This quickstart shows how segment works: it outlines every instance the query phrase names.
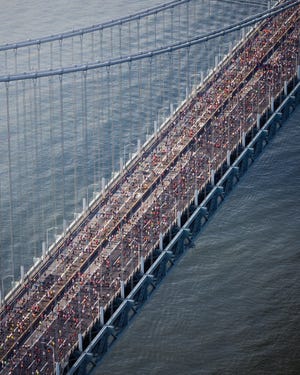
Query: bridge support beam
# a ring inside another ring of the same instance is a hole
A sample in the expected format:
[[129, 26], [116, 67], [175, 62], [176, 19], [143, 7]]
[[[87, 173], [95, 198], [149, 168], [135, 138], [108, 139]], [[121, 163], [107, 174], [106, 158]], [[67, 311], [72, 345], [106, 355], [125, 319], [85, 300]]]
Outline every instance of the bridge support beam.
[[284, 84], [284, 95], [287, 96], [288, 94], [288, 83], [285, 79]]
[[142, 275], [143, 275], [145, 271], [144, 272], [144, 267], [145, 261], [143, 256], [141, 254], [140, 261], [140, 270]]
[[271, 113], [274, 113], [275, 109], [275, 100], [273, 96], [270, 98], [270, 105]]
[[125, 284], [123, 280], [120, 281], [121, 293], [121, 299], [125, 299]]
[[181, 227], [181, 218], [182, 214], [181, 211], [178, 211], [177, 216], [177, 225], [180, 229]]
[[244, 149], [246, 146], [246, 133], [244, 132], [242, 132], [242, 145]]
[[159, 248], [162, 252], [163, 248], [163, 235], [161, 232], [159, 235]]
[[198, 189], [195, 189], [194, 196], [194, 202], [195, 206], [198, 206], [199, 204], [199, 193]]
[[231, 151], [229, 150], [227, 150], [227, 167], [230, 167], [231, 163], [231, 159], [230, 161], [231, 157]]
[[79, 333], [78, 336], [78, 348], [81, 353], [83, 350], [83, 338], [81, 333]]
[[261, 115], [260, 113], [257, 113], [257, 120], [256, 124], [258, 131], [260, 129]]
[[100, 306], [100, 311], [99, 313], [100, 317], [99, 315], [100, 321], [100, 325], [103, 326], [104, 326], [104, 310], [103, 306]]
[[212, 169], [210, 175], [210, 181], [212, 186], [216, 185], [215, 184], [215, 171], [216, 170]]

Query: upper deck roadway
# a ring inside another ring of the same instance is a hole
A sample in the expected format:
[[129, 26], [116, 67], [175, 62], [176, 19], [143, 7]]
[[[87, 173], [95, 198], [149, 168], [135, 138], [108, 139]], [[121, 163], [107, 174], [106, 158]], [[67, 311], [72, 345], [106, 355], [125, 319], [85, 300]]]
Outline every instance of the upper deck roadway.
[[141, 258], [150, 257], [154, 249], [160, 246], [160, 240], [174, 222], [180, 224], [180, 215], [194, 199], [195, 191], [200, 191], [239, 143], [245, 135], [257, 125], [257, 113], [263, 113], [269, 105], [271, 100], [280, 94], [284, 85], [294, 77], [299, 58], [300, 7], [298, 5], [262, 22], [252, 31], [239, 47], [234, 50], [215, 71], [176, 112], [172, 117], [137, 154], [131, 163], [121, 172], [119, 176], [99, 198], [73, 233], [67, 233], [57, 247], [47, 256], [42, 265], [32, 276], [25, 279], [21, 286], [1, 309], [0, 374], [53, 374], [54, 361], [60, 363], [62, 367], [78, 343], [78, 334], [86, 334], [99, 317], [101, 307], [108, 310], [123, 284], [130, 281], [139, 268]]

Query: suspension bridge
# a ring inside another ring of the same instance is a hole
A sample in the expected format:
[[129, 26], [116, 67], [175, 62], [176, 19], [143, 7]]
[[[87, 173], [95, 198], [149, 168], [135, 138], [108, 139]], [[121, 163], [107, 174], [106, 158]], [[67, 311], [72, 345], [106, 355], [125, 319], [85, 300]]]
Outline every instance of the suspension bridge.
[[[204, 9], [210, 16], [233, 11], [234, 2], [174, 1], [122, 19], [66, 33], [28, 41], [0, 46], [0, 59], [4, 74], [0, 76], [1, 92], [1, 138], [6, 140], [0, 150], [1, 162], [0, 207], [1, 292], [0, 296], [1, 318], [0, 374], [88, 373], [104, 354], [190, 241], [192, 235], [198, 232], [299, 101], [299, 40], [299, 1], [286, 1], [259, 5], [250, 1], [234, 13], [235, 20], [227, 25], [222, 21], [211, 30], [199, 26]], [[34, 264], [24, 257], [28, 249]]]

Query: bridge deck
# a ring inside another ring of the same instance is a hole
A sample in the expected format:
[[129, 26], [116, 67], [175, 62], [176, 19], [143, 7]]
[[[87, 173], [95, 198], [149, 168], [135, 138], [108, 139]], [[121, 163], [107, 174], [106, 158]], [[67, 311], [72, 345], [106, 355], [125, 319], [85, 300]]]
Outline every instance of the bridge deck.
[[120, 291], [122, 282], [128, 282], [139, 269], [141, 257], [147, 259], [160, 244], [160, 237], [165, 235], [193, 200], [196, 191], [200, 191], [226, 160], [228, 151], [233, 152], [246, 134], [256, 127], [258, 113], [263, 113], [270, 104], [270, 96], [275, 97], [281, 94], [284, 82], [289, 82], [294, 76], [299, 53], [298, 48], [300, 27], [298, 6], [265, 21], [255, 29], [239, 48], [234, 51], [214, 73], [175, 114], [170, 120], [139, 153], [134, 160], [98, 200], [85, 220], [71, 233], [67, 233], [62, 243], [48, 256], [43, 265], [30, 279], [26, 279], [21, 288], [5, 305], [1, 311], [0, 374], [53, 373], [53, 362], [65, 363], [70, 354], [78, 344], [78, 333], [85, 335], [99, 318], [101, 308], [108, 309]]

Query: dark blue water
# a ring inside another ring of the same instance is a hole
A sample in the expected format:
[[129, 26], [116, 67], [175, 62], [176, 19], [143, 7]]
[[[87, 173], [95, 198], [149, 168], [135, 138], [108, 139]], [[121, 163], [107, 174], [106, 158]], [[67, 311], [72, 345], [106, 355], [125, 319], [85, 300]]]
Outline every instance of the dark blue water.
[[[296, 112], [232, 192], [191, 248], [179, 262], [101, 364], [95, 371], [95, 375], [160, 374], [168, 375], [213, 374], [255, 374], [296, 375], [300, 373], [300, 206], [300, 108]], [[2, 43], [52, 34], [117, 18], [162, 3], [158, 1], [89, 0], [85, 2], [79, 1], [40, 1], [32, 0], [21, 3], [15, 0], [8, 2], [0, 0], [2, 10], [0, 14], [0, 38]], [[32, 259], [32, 254], [22, 253], [14, 256]], [[217, 19], [223, 15], [213, 14]], [[230, 3], [245, 3], [237, 0]], [[213, 0], [209, 3], [223, 3]]]
[[167, 277], [151, 299], [94, 373], [98, 375], [141, 374], [145, 375], [238, 374], [296, 375], [300, 373], [300, 198], [300, 107], [294, 114], [229, 196], [191, 248]]

